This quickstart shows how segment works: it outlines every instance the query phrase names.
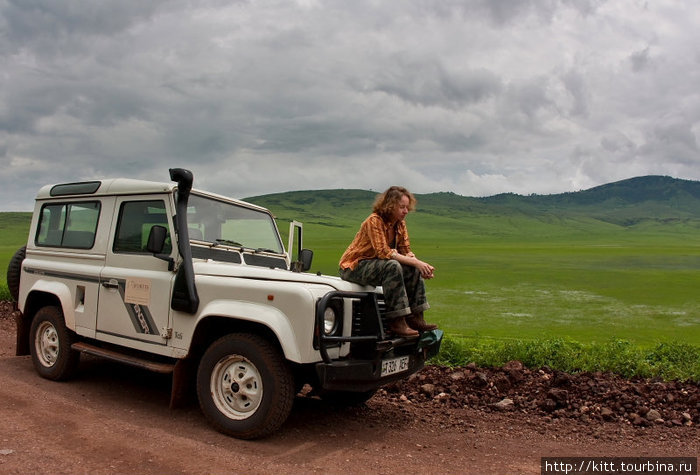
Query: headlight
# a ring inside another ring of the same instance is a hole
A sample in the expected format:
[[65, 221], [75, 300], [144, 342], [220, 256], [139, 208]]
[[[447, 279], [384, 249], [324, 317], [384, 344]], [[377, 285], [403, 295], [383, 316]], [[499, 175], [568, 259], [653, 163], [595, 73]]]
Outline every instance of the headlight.
[[325, 309], [324, 314], [324, 334], [329, 335], [333, 333], [336, 327], [337, 323], [337, 316], [335, 310], [330, 306]]
[[326, 307], [323, 311], [323, 317], [322, 328], [317, 329], [320, 333], [322, 330], [324, 336], [338, 336], [342, 332], [344, 315], [344, 299], [340, 298], [333, 298], [326, 302]]

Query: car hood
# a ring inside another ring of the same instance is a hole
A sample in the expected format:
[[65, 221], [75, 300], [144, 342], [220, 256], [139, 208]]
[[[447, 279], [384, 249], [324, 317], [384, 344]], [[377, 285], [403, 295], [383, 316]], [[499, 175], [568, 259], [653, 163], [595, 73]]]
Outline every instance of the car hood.
[[319, 285], [326, 285], [340, 291], [375, 291], [375, 287], [369, 286], [364, 286], [343, 280], [338, 277], [319, 274], [293, 272], [288, 270], [276, 268], [266, 268], [248, 265], [234, 264], [212, 261], [195, 261], [193, 262], [195, 276], [200, 275], [228, 277], [263, 280], [305, 283]]

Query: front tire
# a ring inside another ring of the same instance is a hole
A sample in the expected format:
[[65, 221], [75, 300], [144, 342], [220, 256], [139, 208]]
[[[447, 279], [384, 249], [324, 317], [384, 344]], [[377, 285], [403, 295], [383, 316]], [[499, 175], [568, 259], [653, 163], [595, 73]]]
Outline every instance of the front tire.
[[35, 369], [39, 375], [47, 379], [58, 381], [68, 379], [73, 376], [79, 363], [80, 353], [72, 349], [71, 345], [75, 340], [74, 334], [66, 327], [62, 312], [59, 307], [51, 306], [40, 308], [35, 315], [32, 322], [30, 332], [30, 352]]
[[271, 433], [280, 427], [285, 421], [290, 413], [295, 395], [294, 380], [285, 360], [279, 350], [266, 340], [256, 335], [248, 334], [229, 334], [214, 342], [205, 352], [200, 362], [197, 377], [197, 389], [200, 406], [207, 420], [220, 432], [242, 439], [250, 439], [262, 437]]

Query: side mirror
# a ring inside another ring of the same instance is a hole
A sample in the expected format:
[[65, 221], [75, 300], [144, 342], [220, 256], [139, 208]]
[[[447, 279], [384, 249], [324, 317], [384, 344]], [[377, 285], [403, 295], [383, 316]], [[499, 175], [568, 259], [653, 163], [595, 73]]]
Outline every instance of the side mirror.
[[164, 249], [168, 231], [164, 226], [154, 225], [151, 229], [149, 234], [146, 248], [150, 253], [154, 254], [161, 254]]
[[299, 257], [301, 264], [301, 268], [302, 272], [308, 271], [311, 267], [313, 258], [313, 251], [309, 249], [302, 249], [300, 253]]
[[306, 249], [302, 249], [299, 254], [299, 260], [291, 263], [290, 269], [294, 272], [303, 272], [308, 271], [311, 267], [313, 256], [313, 251]]
[[153, 254], [154, 257], [166, 261], [168, 264], [168, 270], [174, 270], [175, 261], [168, 255], [163, 253], [168, 233], [168, 231], [166, 227], [158, 225], [154, 225], [150, 230], [146, 247], [147, 251]]

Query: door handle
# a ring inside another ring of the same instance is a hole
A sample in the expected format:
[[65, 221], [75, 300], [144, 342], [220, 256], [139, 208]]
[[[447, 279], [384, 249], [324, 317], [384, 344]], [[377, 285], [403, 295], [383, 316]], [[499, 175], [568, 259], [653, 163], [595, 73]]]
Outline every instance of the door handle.
[[119, 287], [119, 285], [117, 281], [113, 279], [109, 281], [102, 281], [101, 284], [104, 287], [110, 289], [118, 289]]

